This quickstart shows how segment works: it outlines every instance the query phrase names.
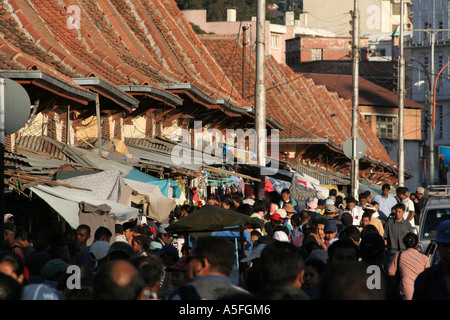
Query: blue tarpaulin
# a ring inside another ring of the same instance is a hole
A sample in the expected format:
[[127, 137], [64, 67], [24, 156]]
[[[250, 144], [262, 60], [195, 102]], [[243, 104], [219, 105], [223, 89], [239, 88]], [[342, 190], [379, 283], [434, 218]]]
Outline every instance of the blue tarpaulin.
[[142, 182], [150, 184], [156, 185], [160, 188], [161, 192], [164, 196], [169, 197], [169, 186], [173, 188], [173, 198], [179, 198], [181, 194], [182, 190], [178, 183], [170, 179], [160, 179], [142, 172], [135, 168], [124, 178], [131, 180]]

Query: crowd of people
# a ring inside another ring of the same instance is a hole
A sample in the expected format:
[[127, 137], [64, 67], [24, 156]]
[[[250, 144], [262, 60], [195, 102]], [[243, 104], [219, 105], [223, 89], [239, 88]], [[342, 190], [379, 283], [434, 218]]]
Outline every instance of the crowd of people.
[[[195, 212], [195, 207], [188, 205], [178, 206], [165, 223], [148, 219], [134, 219], [115, 226], [115, 232], [101, 226], [92, 231], [90, 225], [83, 224], [64, 233], [53, 233], [43, 230], [30, 236], [22, 226], [16, 224], [12, 215], [4, 215], [4, 238], [5, 248], [0, 255], [0, 299], [7, 300], [275, 300], [383, 300], [450, 299], [450, 220], [439, 225], [436, 239], [440, 256], [440, 264], [431, 266], [427, 257], [417, 250], [418, 240], [417, 232], [420, 212], [426, 201], [423, 188], [419, 188], [412, 195], [403, 187], [396, 188], [396, 197], [391, 194], [389, 184], [384, 184], [381, 194], [374, 196], [369, 192], [359, 194], [358, 200], [350, 196], [344, 198], [332, 189], [327, 199], [310, 198], [305, 201], [304, 208], [291, 195], [288, 189], [270, 192], [264, 200], [256, 198], [251, 189], [246, 188], [245, 197], [239, 194], [227, 195], [217, 200], [213, 195], [207, 199], [207, 204], [238, 212], [256, 219], [261, 219], [261, 227], [245, 230], [246, 236], [239, 240], [247, 242], [244, 250], [226, 237], [215, 235], [196, 237], [169, 233], [168, 225]], [[374, 280], [373, 286], [367, 284]]]

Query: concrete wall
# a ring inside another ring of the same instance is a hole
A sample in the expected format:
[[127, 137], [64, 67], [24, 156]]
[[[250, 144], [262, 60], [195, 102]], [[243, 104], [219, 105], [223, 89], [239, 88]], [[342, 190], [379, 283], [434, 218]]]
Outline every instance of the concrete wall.
[[[351, 18], [350, 10], [354, 10], [354, 0], [348, 0], [334, 1], [326, 0], [303, 0], [303, 8], [307, 15], [307, 26], [317, 28], [327, 29], [333, 31], [339, 36], [347, 36], [351, 30], [351, 26], [349, 22]], [[387, 32], [392, 32], [392, 26], [400, 23], [400, 16], [392, 12], [391, 0], [366, 0], [359, 1], [360, 21], [360, 33]], [[405, 3], [410, 2], [406, 0]]]

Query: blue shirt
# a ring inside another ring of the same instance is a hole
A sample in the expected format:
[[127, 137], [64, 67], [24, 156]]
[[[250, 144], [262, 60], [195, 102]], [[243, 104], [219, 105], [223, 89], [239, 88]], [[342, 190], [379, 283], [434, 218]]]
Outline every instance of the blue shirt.
[[392, 207], [398, 203], [396, 199], [396, 198], [389, 194], [386, 199], [383, 195], [376, 195], [373, 199], [372, 201], [378, 202], [379, 206], [379, 211], [378, 209], [380, 219], [385, 220], [390, 216]]

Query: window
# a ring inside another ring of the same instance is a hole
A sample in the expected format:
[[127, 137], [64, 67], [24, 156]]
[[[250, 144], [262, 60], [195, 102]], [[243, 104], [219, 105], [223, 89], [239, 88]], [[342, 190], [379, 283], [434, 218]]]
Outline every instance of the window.
[[379, 138], [383, 138], [394, 139], [398, 138], [398, 128], [397, 117], [395, 116], [376, 116], [376, 127], [377, 137]]
[[435, 118], [437, 119], [437, 139], [443, 139], [444, 134], [443, 133], [443, 107], [444, 106], [440, 105], [436, 107], [436, 110], [437, 114]]
[[386, 49], [373, 49], [371, 53], [371, 56], [374, 57], [379, 57], [386, 56]]
[[311, 60], [314, 61], [318, 61], [322, 60], [322, 49], [312, 49], [311, 52]]
[[271, 48], [279, 48], [279, 36], [277, 35], [271, 35]]
[[[441, 55], [439, 55], [438, 62], [438, 70], [434, 72], [438, 72], [443, 68], [444, 64], [444, 57]], [[439, 77], [438, 82], [438, 88], [439, 90], [442, 86], [443, 84], [444, 70]], [[437, 77], [437, 74], [436, 75]]]

